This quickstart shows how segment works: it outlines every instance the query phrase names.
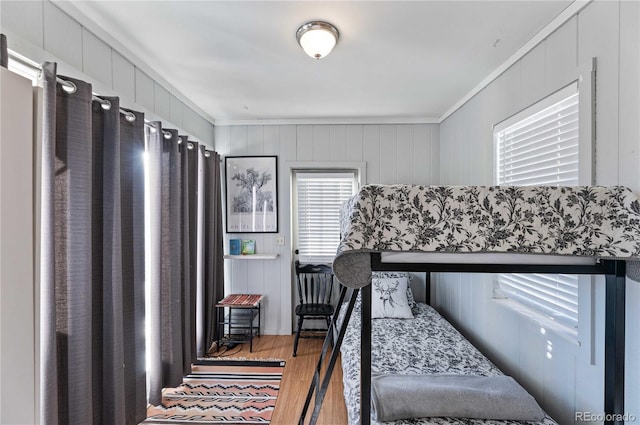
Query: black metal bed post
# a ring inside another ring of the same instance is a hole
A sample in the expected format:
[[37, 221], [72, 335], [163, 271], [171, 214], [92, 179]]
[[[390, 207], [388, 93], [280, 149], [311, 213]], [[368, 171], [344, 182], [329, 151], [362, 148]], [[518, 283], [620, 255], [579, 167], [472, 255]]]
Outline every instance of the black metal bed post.
[[[357, 297], [358, 289], [354, 289], [351, 294], [345, 313], [340, 326], [336, 326], [337, 320], [340, 313], [340, 308], [348, 290], [345, 286], [342, 285], [336, 311], [332, 318], [330, 327], [325, 338], [321, 352], [298, 423], [299, 425], [303, 425], [307, 415], [313, 396], [315, 392], [315, 403], [311, 418], [308, 425], [315, 425], [318, 419], [325, 397], [328, 387], [346, 331]], [[333, 333], [337, 328], [338, 334], [331, 350], [329, 363], [325, 371], [324, 378], [321, 374], [324, 360], [329, 348], [330, 343], [333, 339]]]
[[[516, 264], [452, 264], [430, 263], [382, 263], [380, 253], [373, 252], [371, 256], [371, 270], [445, 272], [512, 273], [555, 273], [604, 275], [606, 280], [605, 296], [604, 399], [605, 424], [610, 425], [624, 424], [625, 414], [624, 410], [625, 346], [625, 316], [626, 264], [624, 260], [602, 260], [598, 263], [591, 265]], [[368, 370], [370, 371], [371, 354], [368, 353]], [[363, 418], [361, 422], [369, 424], [370, 419]], [[361, 368], [364, 372], [365, 364], [364, 357]], [[365, 324], [363, 315], [363, 332], [365, 332]], [[365, 391], [363, 378], [362, 390]], [[370, 376], [368, 381], [370, 391]]]
[[625, 356], [625, 315], [626, 265], [623, 260], [615, 260], [613, 266], [613, 273], [606, 274], [605, 305], [605, 333], [604, 398], [605, 424], [624, 424]]
[[360, 410], [361, 425], [370, 425], [371, 401], [371, 328], [371, 309], [372, 285], [370, 284], [361, 289], [362, 304], [361, 313], [362, 314], [361, 321], [361, 389], [360, 393], [361, 403]]

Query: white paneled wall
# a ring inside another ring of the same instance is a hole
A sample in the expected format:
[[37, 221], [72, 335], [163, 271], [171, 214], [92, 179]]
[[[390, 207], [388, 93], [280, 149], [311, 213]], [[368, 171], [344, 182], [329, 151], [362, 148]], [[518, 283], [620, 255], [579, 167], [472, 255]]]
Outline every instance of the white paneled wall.
[[[565, 85], [589, 69], [593, 56], [598, 60], [597, 88], [596, 184], [625, 184], [640, 194], [640, 89], [639, 85], [640, 67], [640, 2], [595, 1], [557, 30], [441, 124], [440, 149], [440, 180], [442, 184], [493, 184], [493, 151], [492, 126]], [[539, 325], [492, 300], [492, 279], [486, 275], [447, 274], [438, 276], [436, 306], [477, 344], [488, 352], [496, 363], [521, 381], [537, 398], [560, 424], [574, 423], [574, 411], [602, 412], [604, 289], [603, 278], [598, 278], [595, 288], [593, 317], [579, 319], [593, 322], [593, 345], [586, 343], [580, 346], [550, 332], [542, 336]], [[640, 311], [640, 284], [627, 280], [627, 342], [626, 411], [640, 417], [640, 337], [636, 328]]]
[[142, 111], [151, 119], [160, 119], [166, 127], [175, 127], [208, 146], [213, 147], [213, 124], [180, 99], [182, 95], [169, 89], [140, 69], [143, 64], [133, 63], [122, 54], [98, 37], [52, 2], [44, 0], [32, 1], [15, 1], [1, 0], [0, 5], [0, 32], [7, 34], [9, 48], [36, 61], [58, 61], [58, 72], [82, 79], [92, 83], [95, 91], [101, 94], [120, 96], [121, 106]]
[[[216, 151], [223, 155], [278, 155], [278, 184], [279, 234], [227, 234], [225, 242], [225, 250], [230, 238], [255, 239], [257, 252], [277, 252], [280, 256], [275, 260], [225, 260], [226, 292], [249, 292], [265, 294], [264, 325], [264, 334], [288, 334], [292, 333], [293, 286], [290, 189], [291, 181], [289, 164], [296, 162], [326, 164], [353, 163], [366, 162], [366, 183], [394, 183], [437, 184], [439, 177], [439, 135], [438, 126], [433, 124], [382, 125], [291, 125], [215, 126]], [[284, 236], [285, 246], [276, 245], [276, 236]]]

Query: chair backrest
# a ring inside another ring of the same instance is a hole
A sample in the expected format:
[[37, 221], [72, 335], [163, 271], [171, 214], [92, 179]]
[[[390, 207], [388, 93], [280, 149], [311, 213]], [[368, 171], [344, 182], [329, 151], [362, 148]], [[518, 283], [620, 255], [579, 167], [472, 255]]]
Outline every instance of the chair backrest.
[[331, 266], [324, 264], [301, 264], [297, 259], [295, 262], [295, 270], [298, 292], [299, 304], [330, 304], [332, 299], [333, 282], [334, 278]]

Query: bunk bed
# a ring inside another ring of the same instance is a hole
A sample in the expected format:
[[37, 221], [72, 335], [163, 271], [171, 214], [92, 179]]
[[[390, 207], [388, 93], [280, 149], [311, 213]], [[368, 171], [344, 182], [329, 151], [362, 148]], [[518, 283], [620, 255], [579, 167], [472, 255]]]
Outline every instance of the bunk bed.
[[[454, 390], [466, 382], [466, 378], [489, 377], [488, 381], [502, 379], [499, 383], [506, 382], [504, 374], [431, 306], [420, 302], [411, 302], [411, 317], [379, 317], [372, 321], [371, 337], [374, 350], [372, 356], [372, 376], [391, 378], [393, 394], [386, 401], [381, 398], [389, 396], [388, 391], [378, 395], [378, 400], [372, 400], [372, 422], [393, 425], [510, 425], [522, 424], [513, 418], [528, 419], [528, 425], [558, 425], [555, 421], [540, 408], [535, 399], [519, 386], [520, 396], [524, 396], [528, 410], [515, 412], [497, 408], [482, 396], [481, 404], [471, 394], [464, 406], [445, 401], [459, 397], [459, 392], [451, 391], [451, 386], [445, 388], [420, 385], [426, 382], [423, 376], [444, 376], [460, 378], [453, 382]], [[340, 349], [341, 355], [344, 395], [349, 425], [357, 425], [360, 421], [360, 368], [361, 304], [357, 300]], [[424, 393], [412, 398], [439, 400], [433, 403], [413, 403], [411, 395], [413, 391], [412, 384]], [[515, 396], [500, 402], [508, 406], [514, 402]], [[396, 304], [403, 303], [402, 297], [395, 293], [394, 298]], [[374, 272], [374, 294], [379, 295], [375, 289], [378, 272]], [[462, 411], [473, 418], [457, 418]], [[383, 405], [386, 409], [380, 409], [376, 412], [375, 407]], [[434, 417], [435, 411], [446, 417]], [[480, 419], [481, 414], [491, 417]]]
[[[363, 187], [347, 204], [341, 221], [342, 237], [333, 266], [335, 276], [345, 287], [341, 292], [340, 301], [344, 300], [346, 288], [354, 288], [345, 311], [345, 320], [349, 319], [354, 308], [357, 292], [361, 294], [360, 401], [360, 423], [367, 425], [371, 423], [371, 271], [385, 271], [600, 274], [606, 277], [605, 310], [604, 409], [609, 419], [604, 423], [622, 423], [624, 408], [625, 277], [628, 272], [636, 279], [640, 254], [640, 202], [628, 188], [591, 186], [569, 187], [535, 186], [531, 187], [369, 185]], [[300, 419], [302, 424], [315, 386], [317, 390], [312, 424], [317, 417], [336, 356], [333, 351], [325, 379], [320, 378], [321, 363], [328, 345], [327, 340]], [[339, 347], [344, 337], [345, 326], [340, 326], [334, 345]]]

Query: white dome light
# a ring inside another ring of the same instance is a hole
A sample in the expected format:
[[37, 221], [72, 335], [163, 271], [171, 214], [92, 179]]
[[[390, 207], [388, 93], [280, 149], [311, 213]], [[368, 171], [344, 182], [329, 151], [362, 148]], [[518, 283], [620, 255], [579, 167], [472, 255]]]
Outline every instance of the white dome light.
[[320, 21], [311, 21], [299, 27], [296, 33], [296, 37], [298, 42], [305, 52], [311, 57], [317, 59], [323, 58], [329, 54], [338, 41], [339, 35], [338, 30], [332, 25], [326, 22]]

